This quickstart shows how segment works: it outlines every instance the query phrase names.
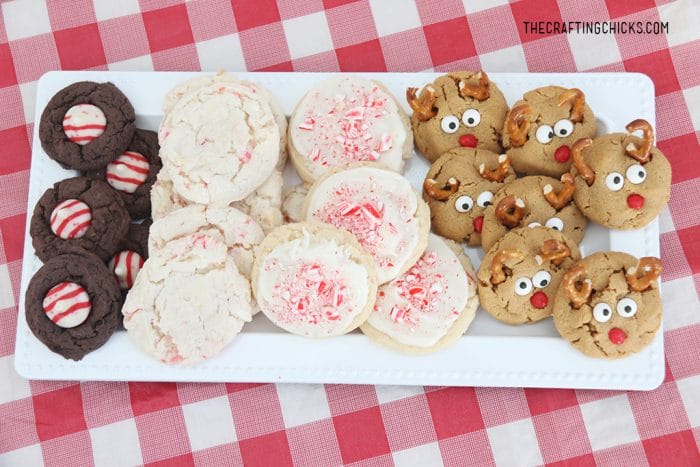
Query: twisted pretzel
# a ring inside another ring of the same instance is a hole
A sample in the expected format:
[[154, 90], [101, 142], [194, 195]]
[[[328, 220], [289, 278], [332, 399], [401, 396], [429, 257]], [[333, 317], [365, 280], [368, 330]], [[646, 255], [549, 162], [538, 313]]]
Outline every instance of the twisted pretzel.
[[558, 210], [561, 209], [568, 204], [572, 200], [575, 190], [574, 176], [570, 173], [566, 173], [561, 176], [561, 181], [563, 186], [559, 193], [555, 193], [551, 184], [546, 184], [543, 188], [543, 194], [552, 207]]
[[571, 103], [570, 120], [575, 123], [582, 122], [585, 103], [585, 97], [583, 92], [579, 89], [575, 88], [571, 88], [563, 92], [559, 97], [557, 106], [561, 106], [566, 103]]
[[578, 140], [572, 145], [571, 150], [574, 168], [575, 167], [579, 174], [590, 187], [595, 181], [595, 174], [591, 168], [585, 162], [581, 151], [592, 144], [592, 138], [583, 138]]
[[462, 80], [459, 81], [458, 86], [459, 92], [462, 97], [470, 97], [480, 101], [487, 99], [490, 95], [489, 86], [489, 79], [485, 72], [481, 71], [474, 76], [479, 79], [478, 85], [469, 84]]
[[625, 148], [627, 155], [633, 158], [642, 164], [647, 163], [651, 158], [651, 150], [654, 143], [654, 131], [650, 124], [645, 120], [641, 119], [637, 119], [629, 123], [626, 128], [629, 133], [639, 130], [643, 131], [642, 145], [638, 148], [631, 141]]
[[522, 220], [525, 214], [525, 204], [523, 200], [514, 196], [516, 195], [509, 195], [501, 200], [497, 205], [495, 209], [495, 215], [499, 222], [505, 226], [511, 228], [518, 226]]
[[510, 166], [509, 157], [505, 154], [501, 154], [498, 158], [499, 165], [494, 169], [486, 169], [484, 163], [480, 164], [478, 169], [481, 176], [485, 179], [494, 182], [502, 182], [508, 173]]
[[543, 260], [549, 260], [553, 264], [558, 266], [562, 263], [564, 259], [571, 256], [570, 248], [564, 243], [554, 239], [548, 239], [543, 244], [541, 248], [541, 255], [537, 255]]
[[523, 102], [512, 108], [507, 117], [507, 130], [510, 137], [510, 143], [512, 147], [519, 147], [525, 144], [527, 140], [527, 136], [531, 123], [529, 118], [532, 113], [532, 109], [528, 103]]
[[406, 98], [416, 117], [421, 121], [425, 121], [429, 120], [435, 116], [437, 112], [433, 107], [436, 100], [435, 90], [432, 86], [428, 85], [421, 94], [419, 99], [417, 95], [418, 88], [409, 87], [406, 92]]
[[516, 264], [520, 262], [524, 259], [524, 253], [518, 250], [511, 249], [509, 250], [503, 250], [498, 252], [493, 258], [490, 267], [491, 278], [490, 280], [493, 285], [500, 284], [506, 280], [506, 274], [504, 271], [504, 266], [511, 268]]
[[[639, 259], [637, 266], [629, 268], [626, 271], [625, 277], [631, 290], [641, 292], [651, 287], [652, 282], [656, 281], [662, 272], [662, 263], [658, 258], [652, 257], [644, 257]], [[638, 274], [641, 269], [642, 274], [640, 277]]]
[[579, 263], [568, 270], [562, 280], [562, 285], [566, 293], [572, 304], [573, 308], [578, 309], [585, 303], [589, 302], [592, 291], [592, 284], [589, 278], [585, 278], [586, 274], [585, 264]]
[[446, 200], [459, 189], [460, 182], [454, 178], [451, 177], [443, 188], [438, 188], [436, 180], [430, 178], [426, 179], [423, 185], [424, 190], [430, 198], [439, 201], [444, 201]]

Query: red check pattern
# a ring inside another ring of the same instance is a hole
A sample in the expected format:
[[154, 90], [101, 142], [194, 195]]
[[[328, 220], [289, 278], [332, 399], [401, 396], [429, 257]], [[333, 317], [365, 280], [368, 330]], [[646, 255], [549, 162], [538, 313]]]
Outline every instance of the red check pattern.
[[[0, 6], [0, 209], [0, 465], [261, 465], [493, 465], [700, 465], [700, 300], [700, 163], [700, 30], [696, 25], [700, 12], [694, 0], [667, 1], [579, 0], [476, 1], [293, 0], [197, 0], [184, 3], [178, 0], [54, 1], [45, 4], [39, 1], [5, 2]], [[645, 393], [567, 390], [260, 384], [174, 384], [27, 382], [13, 371], [13, 357], [28, 182], [36, 80], [46, 71], [60, 69], [162, 70], [409, 71], [483, 68], [489, 71], [638, 71], [648, 74], [656, 84], [659, 146], [674, 164], [672, 198], [661, 218], [666, 335], [666, 379], [659, 389]], [[540, 20], [609, 20], [627, 21], [669, 21], [669, 33], [656, 36], [641, 34], [587, 36], [527, 33], [522, 22]]]

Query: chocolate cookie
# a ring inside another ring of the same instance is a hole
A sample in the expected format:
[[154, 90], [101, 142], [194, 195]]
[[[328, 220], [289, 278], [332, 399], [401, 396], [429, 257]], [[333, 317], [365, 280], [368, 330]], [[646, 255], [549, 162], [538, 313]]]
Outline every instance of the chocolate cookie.
[[94, 255], [84, 252], [77, 252], [53, 257], [31, 279], [26, 294], [25, 316], [29, 327], [36, 337], [51, 350], [69, 359], [80, 360], [88, 353], [102, 346], [116, 330], [121, 317], [119, 311], [120, 293], [118, 285], [104, 264]]
[[141, 224], [132, 223], [129, 227], [128, 233], [120, 242], [117, 251], [111, 258], [107, 264], [109, 269], [113, 274], [117, 281], [121, 290], [126, 294], [131, 288], [146, 259], [148, 259], [148, 238], [151, 221], [150, 219]]
[[133, 107], [124, 94], [112, 83], [98, 83], [85, 81], [72, 84], [61, 90], [51, 98], [43, 112], [40, 120], [39, 137], [44, 151], [65, 168], [87, 171], [103, 168], [125, 151], [133, 136], [135, 115]]
[[116, 251], [120, 242], [126, 235], [129, 227], [130, 219], [122, 199], [107, 183], [85, 177], [75, 177], [58, 182], [44, 193], [35, 206], [30, 225], [30, 233], [37, 256], [45, 262], [54, 256], [79, 249], [94, 253], [104, 261], [108, 260]]
[[638, 259], [626, 253], [614, 252], [599, 252], [585, 258], [572, 266], [567, 272], [561, 282], [554, 301], [553, 316], [555, 325], [560, 335], [577, 349], [588, 356], [611, 359], [625, 357], [640, 351], [652, 342], [662, 322], [662, 304], [659, 293], [657, 280], [661, 273], [662, 265], [659, 259], [651, 257]]

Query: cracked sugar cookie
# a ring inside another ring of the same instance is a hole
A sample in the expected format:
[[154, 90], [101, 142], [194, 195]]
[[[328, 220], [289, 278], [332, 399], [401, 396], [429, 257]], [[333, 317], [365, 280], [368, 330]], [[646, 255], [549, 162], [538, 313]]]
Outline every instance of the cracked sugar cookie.
[[405, 160], [412, 156], [413, 139], [408, 118], [389, 91], [381, 83], [350, 75], [337, 75], [318, 84], [302, 98], [290, 116], [288, 144], [290, 157], [301, 178], [307, 182], [312, 182], [328, 171], [360, 162], [377, 162], [396, 172], [403, 172]]
[[496, 84], [489, 80], [485, 72], [462, 71], [450, 73], [438, 78], [432, 83], [425, 86], [418, 95], [418, 88], [408, 88], [406, 95], [409, 104], [413, 111], [411, 121], [416, 147], [432, 163], [449, 150], [460, 147], [481, 148], [498, 153], [502, 153], [501, 140], [501, 132], [508, 108], [505, 98]]
[[560, 335], [578, 350], [591, 357], [614, 359], [626, 357], [641, 351], [651, 343], [660, 327], [662, 319], [662, 305], [658, 288], [658, 281], [662, 268], [661, 260], [653, 257], [636, 258], [626, 253], [614, 252], [599, 252], [585, 258], [571, 267], [562, 280], [556, 295], [553, 312], [554, 323]]
[[571, 146], [577, 139], [596, 136], [597, 126], [594, 114], [586, 102], [584, 92], [575, 88], [569, 89], [557, 86], [547, 86], [524, 93], [523, 99], [516, 102], [507, 117], [503, 131], [503, 144], [516, 172], [527, 175], [543, 175], [558, 177], [569, 171], [572, 163]]
[[311, 186], [303, 207], [303, 218], [308, 221], [314, 220], [328, 223], [352, 233], [366, 251], [370, 253], [378, 268], [379, 284], [389, 282], [410, 268], [424, 251], [430, 227], [429, 209], [404, 177], [390, 170], [366, 164], [332, 172], [325, 175]]
[[[615, 133], [601, 136], [593, 140], [587, 139], [580, 140], [575, 143], [573, 173], [576, 177], [576, 191], [573, 198], [585, 216], [597, 223], [609, 228], [620, 229], [634, 229], [643, 227], [648, 224], [659, 214], [670, 198], [671, 166], [665, 155], [654, 146], [654, 131], [649, 123], [640, 119], [627, 124], [629, 134]], [[644, 135], [641, 139], [631, 134], [640, 129]]]
[[580, 254], [576, 243], [563, 234], [554, 230], [542, 227], [526, 228], [511, 231], [497, 241], [484, 257], [478, 272], [478, 291], [481, 306], [498, 320], [510, 324], [523, 324], [541, 320], [551, 315], [558, 286], [568, 268], [580, 259]]
[[476, 281], [471, 264], [459, 244], [430, 233], [426, 250], [418, 260], [407, 272], [390, 282], [379, 287], [377, 298], [373, 311], [361, 328], [364, 334], [377, 343], [405, 353], [429, 353], [448, 347], [463, 335], [474, 318], [478, 302], [476, 291]]
[[270, 233], [260, 245], [253, 270], [252, 287], [256, 300], [262, 311], [273, 323], [291, 333], [314, 338], [337, 336], [350, 332], [366, 320], [374, 304], [377, 291], [376, 269], [371, 258], [359, 245], [356, 239], [348, 233], [329, 225], [316, 222], [305, 222], [282, 226]]

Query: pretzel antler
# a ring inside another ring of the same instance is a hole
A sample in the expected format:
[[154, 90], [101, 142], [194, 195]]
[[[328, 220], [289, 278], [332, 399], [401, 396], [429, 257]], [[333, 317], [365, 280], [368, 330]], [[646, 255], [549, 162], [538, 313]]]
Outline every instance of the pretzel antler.
[[585, 162], [581, 151], [592, 144], [592, 138], [583, 138], [576, 141], [571, 147], [572, 158], [574, 167], [576, 168], [579, 174], [590, 187], [595, 181], [595, 174], [589, 166]]
[[496, 182], [502, 182], [508, 173], [510, 166], [509, 157], [505, 154], [501, 154], [498, 158], [499, 165], [494, 169], [486, 169], [484, 163], [480, 164], [478, 169], [481, 176], [485, 179], [489, 181]]
[[570, 118], [572, 122], [577, 123], [582, 121], [585, 103], [585, 95], [580, 89], [572, 88], [563, 92], [559, 97], [557, 106], [561, 106], [566, 103], [571, 103]]
[[509, 113], [506, 120], [507, 124], [507, 130], [510, 137], [510, 144], [514, 147], [519, 147], [525, 144], [527, 140], [527, 136], [531, 123], [528, 117], [532, 114], [532, 109], [528, 103], [523, 102], [523, 103], [516, 105]]
[[[651, 283], [657, 280], [661, 273], [662, 269], [662, 263], [658, 258], [652, 257], [644, 257], [639, 259], [638, 265], [627, 269], [625, 276], [631, 290], [641, 292], [651, 287]], [[642, 274], [640, 277], [638, 274], [641, 269]]]
[[499, 222], [505, 226], [511, 228], [517, 227], [522, 220], [525, 214], [525, 204], [523, 200], [514, 196], [516, 195], [509, 195], [501, 200], [495, 207], [495, 215]]
[[496, 285], [505, 281], [506, 279], [506, 274], [504, 271], [504, 266], [511, 268], [516, 264], [520, 262], [524, 259], [524, 253], [518, 250], [510, 249], [499, 251], [493, 258], [490, 267], [491, 278], [490, 280], [493, 285]]
[[584, 263], [579, 263], [568, 270], [562, 280], [562, 286], [575, 309], [579, 309], [583, 304], [589, 301], [592, 291], [592, 281], [585, 276], [587, 275]]
[[626, 128], [629, 133], [639, 130], [643, 132], [642, 144], [638, 149], [633, 142], [629, 142], [625, 149], [627, 155], [633, 158], [642, 164], [647, 163], [651, 158], [651, 150], [654, 143], [654, 131], [651, 125], [646, 120], [638, 119], [629, 123]]
[[489, 84], [489, 79], [485, 72], [481, 71], [474, 76], [479, 80], [477, 85], [469, 84], [462, 80], [459, 81], [458, 86], [459, 92], [462, 97], [470, 97], [480, 101], [487, 99], [490, 95]]
[[543, 194], [552, 207], [558, 210], [569, 204], [573, 197], [575, 190], [575, 183], [573, 175], [570, 173], [566, 173], [561, 176], [561, 181], [563, 186], [559, 193], [555, 193], [551, 184], [546, 184], [543, 188]]
[[431, 85], [427, 85], [421, 94], [420, 98], [417, 96], [418, 88], [409, 87], [406, 92], [406, 98], [415, 115], [419, 120], [424, 121], [430, 120], [432, 118], [437, 115], [437, 111], [433, 107], [436, 100], [435, 90]]
[[548, 239], [543, 244], [540, 250], [541, 254], [536, 256], [536, 260], [540, 265], [542, 261], [548, 260], [553, 264], [558, 266], [562, 263], [564, 259], [571, 256], [571, 249], [564, 243], [554, 239]]
[[437, 181], [433, 179], [429, 178], [424, 181], [423, 188], [428, 196], [437, 201], [444, 201], [446, 200], [459, 189], [460, 182], [454, 178], [450, 178], [445, 186], [442, 188], [437, 187]]

